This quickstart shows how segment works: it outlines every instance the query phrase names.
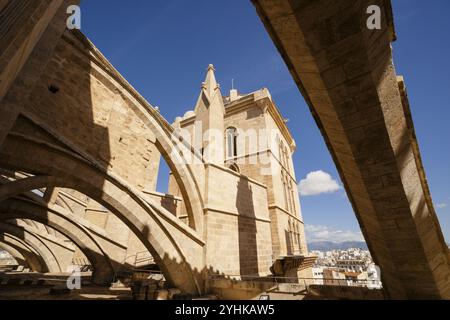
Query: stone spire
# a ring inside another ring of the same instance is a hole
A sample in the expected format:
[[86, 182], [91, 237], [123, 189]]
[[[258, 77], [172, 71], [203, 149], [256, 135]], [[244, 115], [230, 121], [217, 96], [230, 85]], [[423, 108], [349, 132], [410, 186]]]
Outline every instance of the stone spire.
[[207, 73], [206, 78], [204, 84], [204, 90], [206, 90], [206, 94], [209, 95], [210, 99], [215, 93], [216, 89], [220, 89], [219, 85], [217, 84], [214, 72], [215, 70], [213, 65], [211, 64], [210, 63], [207, 69]]
[[220, 85], [216, 81], [214, 70], [215, 71], [213, 64], [209, 64], [207, 69], [206, 80], [202, 83], [200, 95], [197, 102], [195, 109], [196, 114], [204, 108], [208, 109], [212, 107], [216, 107], [224, 109], [222, 96], [220, 90]]
[[224, 161], [224, 121], [225, 109], [219, 84], [217, 84], [214, 72], [215, 70], [212, 64], [207, 67], [207, 72], [205, 80], [202, 84], [200, 94], [195, 107], [196, 121], [196, 127], [201, 125], [202, 139], [202, 145], [197, 147], [203, 148], [204, 159], [208, 162], [223, 165]]

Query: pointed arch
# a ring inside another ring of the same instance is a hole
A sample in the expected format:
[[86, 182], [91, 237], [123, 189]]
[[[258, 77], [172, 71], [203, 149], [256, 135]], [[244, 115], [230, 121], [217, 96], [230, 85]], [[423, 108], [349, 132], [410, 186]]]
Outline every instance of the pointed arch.
[[231, 163], [233, 164], [229, 165], [229, 169], [230, 169], [235, 172], [240, 174], [241, 172], [239, 166], [235, 163]]
[[[46, 183], [43, 185], [22, 183], [25, 189], [13, 188], [18, 194], [31, 190], [46, 187], [60, 187], [73, 189], [85, 194], [97, 202], [103, 205], [125, 223], [136, 235], [153, 256], [163, 272], [168, 282], [186, 292], [199, 294], [203, 292], [203, 249], [204, 243], [201, 236], [151, 199], [142, 197], [139, 192], [112, 173], [106, 172], [95, 166], [74, 153], [56, 146], [25, 137], [9, 134], [0, 149], [0, 163], [4, 168], [17, 169], [27, 172], [40, 173], [41, 179], [34, 179], [33, 182]], [[27, 153], [31, 153], [35, 156], [31, 160]], [[3, 185], [0, 188], [10, 189]], [[45, 159], [52, 159], [51, 163]]]
[[228, 127], [226, 130], [226, 142], [227, 158], [233, 158], [237, 157], [238, 153], [237, 140], [238, 135], [237, 130], [235, 127]]

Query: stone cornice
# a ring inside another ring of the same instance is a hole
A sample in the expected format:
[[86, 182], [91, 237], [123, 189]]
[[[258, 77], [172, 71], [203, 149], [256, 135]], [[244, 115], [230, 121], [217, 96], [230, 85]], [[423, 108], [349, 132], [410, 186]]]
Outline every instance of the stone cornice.
[[209, 211], [212, 212], [220, 213], [237, 217], [242, 218], [246, 218], [262, 222], [271, 223], [271, 220], [254, 216], [241, 215], [237, 212], [225, 210], [213, 207], [207, 206], [203, 209], [205, 214], [206, 213]]
[[299, 222], [299, 223], [304, 224], [304, 222], [298, 217], [294, 215], [292, 215], [292, 213], [288, 211], [276, 204], [272, 203], [273, 204], [269, 204], [268, 208], [271, 209], [276, 209], [280, 210]]

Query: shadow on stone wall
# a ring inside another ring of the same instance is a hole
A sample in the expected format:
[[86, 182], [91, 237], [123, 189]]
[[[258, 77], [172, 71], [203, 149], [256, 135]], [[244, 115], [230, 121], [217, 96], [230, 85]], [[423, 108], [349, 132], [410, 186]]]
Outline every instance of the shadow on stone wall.
[[247, 276], [253, 276], [258, 275], [258, 263], [257, 232], [255, 217], [255, 210], [253, 204], [253, 194], [247, 179], [241, 177], [238, 182], [237, 191], [236, 205], [238, 213], [238, 230], [239, 253], [240, 273], [243, 279]]

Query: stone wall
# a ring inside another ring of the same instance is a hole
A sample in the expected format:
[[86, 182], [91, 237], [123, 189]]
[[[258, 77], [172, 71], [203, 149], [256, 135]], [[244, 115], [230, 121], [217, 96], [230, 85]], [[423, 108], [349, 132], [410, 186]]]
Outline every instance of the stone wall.
[[267, 204], [267, 194], [266, 187], [256, 182], [225, 168], [213, 165], [207, 165], [207, 189], [205, 214], [207, 231], [207, 244], [206, 263], [211, 272], [235, 276], [264, 275], [268, 274], [272, 261], [270, 226], [269, 214]]
[[[93, 62], [88, 48], [70, 33], [65, 33], [58, 43], [51, 61], [47, 66], [40, 80], [36, 84], [32, 92], [27, 111], [38, 119], [42, 119], [47, 124], [51, 123], [52, 129], [60, 138], [68, 140], [71, 144], [80, 146], [104, 166], [115, 172], [129, 183], [141, 189], [155, 190], [160, 154], [154, 144], [154, 139], [146, 128], [142, 120], [138, 118], [132, 110], [131, 102], [122, 94], [115, 89], [113, 79], [100, 67]], [[133, 166], [133, 170], [128, 169]]]
[[[225, 120], [225, 127], [235, 127], [245, 132], [253, 129], [258, 135], [258, 141], [253, 143], [249, 137], [242, 139], [243, 143], [238, 145], [238, 157], [225, 159], [228, 166], [236, 161], [241, 173], [267, 186], [267, 193], [272, 232], [273, 256], [287, 255], [291, 254], [308, 255], [300, 204], [292, 159], [293, 141], [286, 138], [276, 120], [279, 115], [267, 89], [262, 89], [252, 94], [235, 101], [228, 105]], [[283, 145], [287, 155], [286, 160], [282, 159], [280, 150]], [[292, 189], [288, 190], [283, 183], [283, 179], [289, 183]], [[259, 136], [261, 130], [265, 130], [267, 136]]]

